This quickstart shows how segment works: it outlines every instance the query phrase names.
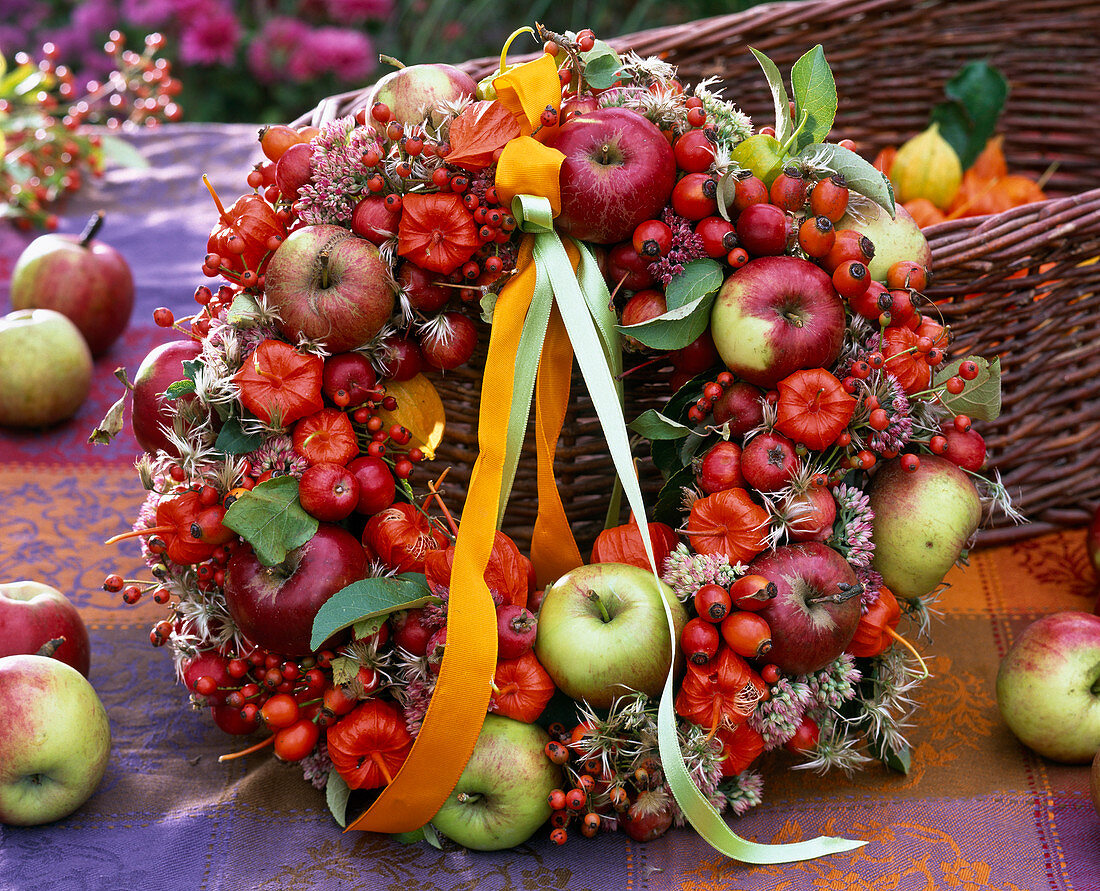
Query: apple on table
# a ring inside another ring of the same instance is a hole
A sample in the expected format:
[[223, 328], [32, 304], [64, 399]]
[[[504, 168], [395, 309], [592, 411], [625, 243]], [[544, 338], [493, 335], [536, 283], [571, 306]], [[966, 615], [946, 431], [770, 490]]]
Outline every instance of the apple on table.
[[87, 678], [90, 667], [90, 644], [87, 628], [77, 608], [60, 590], [32, 579], [0, 584], [0, 657], [24, 654], [35, 654], [54, 641], [60, 642], [48, 655], [70, 665]]
[[0, 823], [12, 825], [40, 825], [58, 820], [74, 812], [93, 794], [103, 778], [110, 757], [111, 735], [108, 716], [92, 684], [73, 667], [56, 659], [37, 655], [0, 656]]

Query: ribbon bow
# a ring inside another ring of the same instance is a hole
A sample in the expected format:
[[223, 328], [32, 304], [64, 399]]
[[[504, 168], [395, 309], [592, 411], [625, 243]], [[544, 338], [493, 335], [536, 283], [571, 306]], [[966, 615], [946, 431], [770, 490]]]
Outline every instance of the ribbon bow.
[[[508, 201], [523, 233], [515, 273], [495, 303], [479, 413], [479, 454], [472, 472], [456, 543], [448, 611], [447, 642], [436, 688], [416, 741], [403, 767], [367, 812], [349, 827], [387, 832], [409, 832], [429, 821], [456, 785], [477, 740], [488, 705], [496, 660], [495, 611], [484, 577], [494, 536], [505, 512], [534, 398], [539, 503], [530, 553], [541, 586], [583, 563], [569, 526], [553, 474], [554, 455], [567, 410], [573, 358], [575, 354], [654, 574], [659, 577], [640, 486], [634, 469], [622, 405], [620, 338], [606, 283], [591, 252], [582, 242], [561, 238], [552, 223], [560, 211], [559, 170], [565, 156], [535, 139], [545, 107], [560, 108], [561, 90], [553, 57], [544, 54], [538, 60], [508, 69], [493, 80], [498, 100], [515, 115], [522, 133], [506, 145], [498, 162], [495, 186], [503, 202]], [[670, 668], [658, 711], [659, 750], [668, 785], [690, 824], [717, 850], [740, 861], [765, 864], [800, 860], [856, 848], [863, 843], [824, 837], [798, 843], [771, 845], [750, 842], [736, 835], [692, 782], [679, 747], [674, 709], [674, 676]], [[675, 628], [669, 605], [664, 605], [675, 652]]]

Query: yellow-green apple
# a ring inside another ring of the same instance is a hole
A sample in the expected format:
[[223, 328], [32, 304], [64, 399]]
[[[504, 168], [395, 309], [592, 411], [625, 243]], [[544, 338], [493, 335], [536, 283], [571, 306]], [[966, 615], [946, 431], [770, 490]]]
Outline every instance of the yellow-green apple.
[[613, 244], [629, 239], [638, 223], [657, 217], [667, 202], [675, 185], [676, 165], [673, 150], [659, 128], [639, 113], [625, 108], [611, 107], [575, 115], [547, 140], [547, 145], [563, 153], [566, 157], [560, 169], [561, 211], [554, 223], [558, 229], [576, 238], [601, 244]]
[[292, 343], [303, 337], [320, 342], [330, 353], [349, 351], [366, 344], [379, 332], [392, 315], [395, 295], [388, 281], [388, 273], [375, 245], [344, 228], [332, 225], [304, 226], [290, 233], [272, 255], [265, 273], [265, 296], [280, 315], [279, 329]]
[[401, 67], [383, 76], [369, 91], [362, 104], [367, 113], [367, 122], [378, 129], [385, 127], [371, 117], [370, 112], [375, 103], [381, 102], [388, 106], [392, 119], [404, 124], [419, 124], [431, 113], [432, 122], [437, 127], [443, 118], [435, 109], [442, 104], [451, 103], [474, 97], [477, 84], [471, 76], [455, 66], [436, 63], [425, 63]]
[[37, 653], [53, 641], [61, 641], [49, 655], [74, 667], [86, 677], [90, 667], [90, 644], [87, 628], [76, 607], [59, 589], [30, 579], [0, 584], [0, 657], [12, 655]]
[[102, 779], [110, 757], [111, 737], [109, 721], [103, 705], [91, 683], [73, 667], [56, 659], [37, 655], [0, 656], [0, 823], [15, 825], [39, 825], [56, 821], [72, 813], [92, 796]]
[[140, 447], [147, 452], [163, 451], [177, 457], [177, 449], [165, 433], [174, 427], [173, 414], [184, 406], [194, 407], [196, 415], [206, 411], [197, 406], [193, 394], [183, 394], [174, 402], [164, 395], [169, 386], [186, 378], [183, 362], [196, 360], [201, 353], [201, 344], [195, 340], [190, 339], [169, 342], [155, 347], [140, 363], [133, 382], [131, 423], [133, 432]]
[[11, 300], [13, 309], [52, 309], [68, 317], [83, 335], [94, 358], [103, 354], [127, 328], [134, 304], [134, 283], [130, 267], [122, 254], [110, 245], [94, 240], [103, 219], [102, 214], [96, 214], [81, 235], [50, 233], [35, 238], [19, 256], [11, 275]]
[[0, 318], [0, 426], [24, 428], [47, 427], [69, 419], [77, 412], [90, 391], [93, 372], [93, 359], [87, 343], [73, 322], [57, 311], [48, 309], [25, 309], [14, 311]]
[[540, 726], [489, 713], [485, 720], [471, 756], [456, 786], [432, 820], [432, 825], [443, 835], [467, 848], [486, 851], [512, 848], [527, 841], [550, 816], [549, 793], [562, 783], [561, 769], [547, 758], [543, 750], [550, 737]]
[[1025, 627], [1000, 663], [996, 681], [996, 697], [1003, 720], [1022, 743], [1042, 756], [1064, 763], [1088, 763], [1100, 748], [1100, 617], [1081, 611], [1062, 611], [1044, 616]]
[[251, 642], [271, 652], [291, 657], [305, 656], [311, 652], [310, 642], [314, 618], [322, 605], [336, 592], [366, 576], [367, 558], [359, 539], [342, 527], [331, 523], [321, 523], [316, 533], [304, 544], [288, 552], [284, 561], [271, 566], [262, 565], [251, 547], [238, 547], [227, 564], [224, 586], [226, 604], [231, 617], [241, 631]]
[[895, 217], [891, 217], [889, 212], [876, 202], [853, 193], [850, 197], [848, 211], [835, 225], [836, 230], [853, 229], [867, 236], [874, 245], [874, 255], [867, 265], [871, 278], [876, 281], [885, 283], [888, 270], [896, 261], [907, 260], [917, 262], [927, 269], [931, 269], [932, 257], [931, 249], [923, 233], [910, 214], [899, 204], [895, 206]]
[[860, 595], [862, 588], [850, 564], [835, 550], [822, 543], [813, 541], [781, 546], [758, 556], [750, 565], [750, 572], [764, 577], [776, 585], [777, 593], [757, 611], [770, 625], [773, 645], [767, 654], [767, 660], [789, 674], [801, 674], [820, 670], [840, 656], [853, 638], [860, 619]]
[[[617, 698], [632, 689], [658, 698], [677, 652], [674, 647], [687, 620], [687, 614], [670, 587], [647, 570], [626, 564], [609, 562], [582, 566], [568, 572], [546, 588], [539, 609], [535, 653], [557, 686], [571, 698], [585, 701], [595, 708], [606, 708]], [[675, 633], [670, 632], [665, 605], [672, 614]]]
[[979, 494], [969, 475], [950, 460], [934, 455], [922, 455], [917, 470], [906, 470], [897, 458], [882, 462], [866, 491], [873, 514], [872, 535], [874, 546], [873, 568], [880, 573], [886, 586], [898, 597], [913, 599], [929, 593], [939, 585], [981, 523], [982, 507]]
[[845, 328], [845, 309], [829, 275], [817, 265], [796, 256], [768, 256], [755, 258], [726, 278], [711, 310], [711, 333], [720, 358], [735, 375], [758, 386], [769, 388], [796, 370], [831, 366], [839, 355]]

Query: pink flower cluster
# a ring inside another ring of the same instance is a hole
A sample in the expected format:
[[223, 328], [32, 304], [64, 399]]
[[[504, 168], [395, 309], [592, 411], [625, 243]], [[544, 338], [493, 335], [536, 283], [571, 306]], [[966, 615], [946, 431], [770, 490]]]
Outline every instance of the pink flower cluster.
[[[271, 83], [284, 78], [297, 82], [304, 82], [321, 75], [331, 74], [344, 81], [351, 82], [360, 81], [376, 67], [375, 52], [368, 36], [359, 31], [333, 26], [313, 27], [292, 17], [276, 17], [268, 20], [247, 48], [247, 60], [250, 71], [262, 82]], [[327, 5], [378, 6], [377, 2], [365, 3], [361, 2], [329, 0]]]

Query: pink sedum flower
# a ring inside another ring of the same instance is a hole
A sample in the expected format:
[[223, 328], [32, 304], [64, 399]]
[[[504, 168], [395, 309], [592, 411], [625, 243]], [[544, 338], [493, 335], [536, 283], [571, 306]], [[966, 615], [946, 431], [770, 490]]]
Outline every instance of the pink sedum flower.
[[329, 15], [335, 20], [341, 22], [359, 22], [371, 19], [379, 20], [388, 18], [394, 7], [393, 0], [324, 0], [324, 6]]
[[301, 53], [310, 63], [312, 74], [332, 74], [339, 80], [350, 83], [361, 81], [376, 67], [374, 47], [370, 39], [364, 34], [350, 29], [335, 27], [320, 27], [308, 33], [301, 46]]
[[230, 8], [217, 2], [207, 2], [196, 6], [184, 24], [180, 39], [180, 57], [185, 64], [202, 65], [232, 65], [241, 33], [240, 22]]

